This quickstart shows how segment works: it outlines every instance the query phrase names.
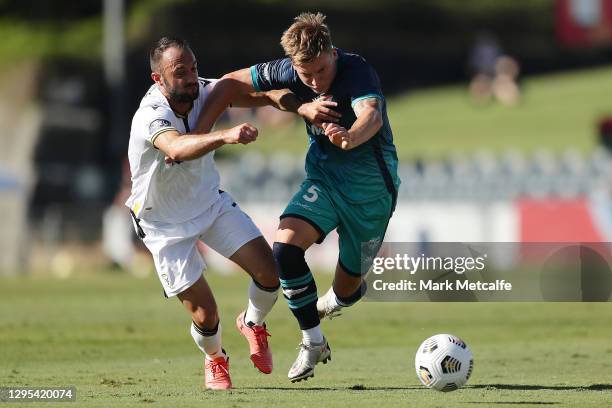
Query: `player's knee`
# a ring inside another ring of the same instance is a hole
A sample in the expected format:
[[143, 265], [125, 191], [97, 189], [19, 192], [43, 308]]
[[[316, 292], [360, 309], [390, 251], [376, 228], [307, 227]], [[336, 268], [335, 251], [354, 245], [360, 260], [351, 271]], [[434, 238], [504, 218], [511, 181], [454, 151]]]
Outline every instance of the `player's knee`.
[[277, 242], [274, 242], [273, 253], [278, 266], [283, 295], [287, 302], [289, 307], [296, 318], [302, 330], [309, 329], [318, 325], [319, 321], [318, 313], [316, 308], [317, 296], [317, 289], [315, 281], [311, 273], [305, 260], [303, 249], [294, 245]]
[[192, 313], [192, 319], [195, 324], [201, 328], [210, 329], [214, 328], [217, 324], [219, 320], [218, 313], [216, 305], [209, 307], [205, 308], [201, 307], [196, 308]]
[[305, 254], [303, 249], [294, 245], [279, 242], [275, 242], [273, 246], [273, 252], [274, 258], [278, 267], [278, 272], [281, 280], [284, 280], [302, 276], [310, 272], [305, 260]]
[[[305, 259], [304, 249], [290, 244], [275, 242], [273, 249], [274, 256], [279, 270], [280, 281], [285, 297], [290, 300], [290, 307], [293, 300], [297, 305], [296, 299], [308, 296], [316, 299], [316, 285]], [[297, 293], [294, 292], [296, 288], [300, 291]]]

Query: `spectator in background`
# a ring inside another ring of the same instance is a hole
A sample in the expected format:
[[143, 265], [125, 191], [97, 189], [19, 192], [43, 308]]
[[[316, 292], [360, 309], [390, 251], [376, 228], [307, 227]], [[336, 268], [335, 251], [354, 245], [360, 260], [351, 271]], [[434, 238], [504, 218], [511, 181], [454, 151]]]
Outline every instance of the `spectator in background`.
[[503, 55], [498, 57], [495, 64], [495, 77], [492, 84], [493, 95], [498, 102], [503, 105], [510, 106], [516, 105], [520, 100], [520, 91], [517, 80], [520, 69], [518, 62], [514, 58], [507, 55]]
[[469, 90], [472, 99], [479, 103], [487, 103], [493, 98], [503, 105], [515, 105], [520, 100], [520, 91], [517, 82], [518, 75], [520, 70], [518, 62], [513, 58], [504, 54], [502, 49], [497, 40], [492, 34], [484, 32], [478, 35], [474, 46], [470, 54], [468, 63], [471, 79]]
[[104, 212], [102, 222], [102, 243], [104, 253], [109, 259], [113, 269], [128, 270], [130, 268], [134, 252], [132, 221], [129, 212], [125, 211], [124, 203], [131, 194], [131, 174], [127, 157], [122, 164], [122, 177], [119, 189], [112, 203]]

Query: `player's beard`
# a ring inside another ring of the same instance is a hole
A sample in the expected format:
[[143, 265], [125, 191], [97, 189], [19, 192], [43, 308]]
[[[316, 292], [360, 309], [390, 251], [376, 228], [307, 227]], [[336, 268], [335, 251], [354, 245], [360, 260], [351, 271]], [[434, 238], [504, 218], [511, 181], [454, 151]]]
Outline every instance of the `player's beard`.
[[176, 88], [171, 86], [164, 80], [164, 87], [165, 87], [169, 97], [174, 101], [180, 103], [188, 103], [192, 102], [198, 98], [199, 94], [199, 87], [197, 83], [193, 86], [188, 87], [181, 92]]

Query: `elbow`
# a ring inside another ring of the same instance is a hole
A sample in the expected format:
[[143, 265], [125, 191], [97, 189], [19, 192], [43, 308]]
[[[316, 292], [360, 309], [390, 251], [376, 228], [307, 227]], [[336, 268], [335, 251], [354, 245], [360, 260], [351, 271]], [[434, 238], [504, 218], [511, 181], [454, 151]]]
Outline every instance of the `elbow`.
[[228, 73], [223, 76], [217, 83], [214, 87], [220, 87], [226, 92], [235, 92], [241, 89], [242, 87], [238, 77], [235, 73]]
[[168, 150], [169, 151], [165, 152], [168, 158], [174, 162], [178, 162], [182, 161], [187, 160], [187, 158], [185, 154], [180, 147], [176, 146], [169, 146]]
[[226, 80], [236, 80], [237, 78], [236, 74], [235, 72], [231, 72], [226, 74], [221, 77], [220, 81]]
[[222, 95], [223, 103], [225, 103], [226, 107], [237, 97], [242, 94], [248, 93], [244, 90], [244, 86], [240, 82], [233, 74], [234, 73], [230, 73], [223, 76], [215, 85], [214, 92]]
[[222, 77], [217, 85], [222, 84], [222, 86], [226, 92], [232, 92], [236, 94], [242, 94], [249, 93], [254, 91], [250, 85], [251, 78], [250, 74], [250, 70], [248, 69], [244, 69], [232, 72], [226, 74]]
[[243, 81], [245, 77], [250, 76], [250, 69], [246, 68], [248, 69], [243, 69], [227, 73], [221, 78], [221, 80], [225, 80], [225, 82], [241, 82]]

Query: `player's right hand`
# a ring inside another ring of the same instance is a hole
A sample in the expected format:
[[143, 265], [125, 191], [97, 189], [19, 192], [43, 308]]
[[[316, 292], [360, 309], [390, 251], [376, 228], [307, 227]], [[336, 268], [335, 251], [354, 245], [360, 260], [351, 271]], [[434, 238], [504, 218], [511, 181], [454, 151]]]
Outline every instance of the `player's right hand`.
[[303, 104], [298, 108], [297, 113], [315, 125], [322, 128], [322, 123], [334, 123], [338, 122], [342, 115], [331, 108], [337, 107], [337, 102], [324, 99], [320, 99], [315, 101]]
[[223, 139], [226, 144], [247, 144], [255, 141], [258, 135], [258, 129], [252, 125], [248, 123], [244, 123], [234, 127], [227, 130], [225, 137]]

